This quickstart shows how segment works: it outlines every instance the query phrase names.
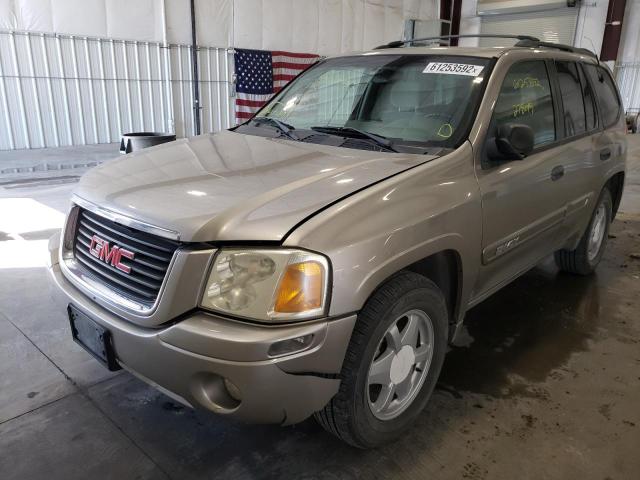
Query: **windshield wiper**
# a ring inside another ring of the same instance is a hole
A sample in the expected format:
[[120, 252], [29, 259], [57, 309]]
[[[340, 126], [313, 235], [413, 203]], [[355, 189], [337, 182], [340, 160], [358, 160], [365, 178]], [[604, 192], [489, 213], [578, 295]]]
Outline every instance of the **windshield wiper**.
[[299, 141], [301, 139], [293, 133], [294, 127], [283, 122], [275, 118], [262, 116], [258, 117], [254, 117], [250, 122], [259, 123], [268, 123], [275, 127], [283, 134], [289, 138], [293, 140]]
[[398, 152], [392, 146], [392, 142], [385, 137], [352, 127], [315, 126], [310, 129], [316, 131], [323, 133], [334, 134], [339, 134], [348, 133], [355, 134], [368, 139], [380, 146], [392, 152]]

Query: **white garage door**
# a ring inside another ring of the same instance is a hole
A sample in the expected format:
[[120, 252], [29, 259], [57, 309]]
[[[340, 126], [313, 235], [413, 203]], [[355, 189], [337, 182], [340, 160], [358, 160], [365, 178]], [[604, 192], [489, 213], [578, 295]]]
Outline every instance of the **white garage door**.
[[[482, 16], [481, 25], [481, 34], [530, 35], [549, 42], [573, 45], [577, 20], [578, 8], [559, 8], [549, 10], [521, 13], [488, 15]], [[480, 40], [480, 46], [491, 46], [504, 45], [506, 41], [498, 39], [485, 39]]]

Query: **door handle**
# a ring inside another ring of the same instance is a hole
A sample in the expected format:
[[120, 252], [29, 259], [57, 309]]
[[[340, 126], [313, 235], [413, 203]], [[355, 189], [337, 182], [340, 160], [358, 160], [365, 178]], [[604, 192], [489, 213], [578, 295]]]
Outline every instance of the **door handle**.
[[551, 172], [551, 181], [555, 181], [559, 179], [563, 176], [565, 172], [564, 167], [561, 165], [553, 168]]
[[600, 151], [600, 160], [604, 161], [608, 160], [611, 156], [611, 150], [608, 148], [606, 148]]

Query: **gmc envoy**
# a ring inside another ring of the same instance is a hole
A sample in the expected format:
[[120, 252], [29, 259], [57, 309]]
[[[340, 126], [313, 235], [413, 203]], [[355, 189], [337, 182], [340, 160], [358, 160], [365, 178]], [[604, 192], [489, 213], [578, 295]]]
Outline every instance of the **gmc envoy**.
[[50, 240], [52, 278], [68, 298], [72, 337], [110, 369], [124, 368], [184, 404], [250, 422], [293, 424], [313, 415], [324, 428], [352, 445], [369, 449], [404, 433], [429, 401], [444, 361], [448, 343], [457, 337], [466, 311], [552, 254], [560, 270], [580, 275], [592, 273], [604, 254], [610, 224], [620, 203], [625, 175], [626, 127], [618, 92], [608, 69], [590, 52], [520, 36], [515, 47], [479, 48], [412, 46], [397, 41], [369, 52], [323, 59], [293, 80], [250, 120], [227, 131], [177, 141], [128, 154], [89, 171], [77, 185], [63, 232]]

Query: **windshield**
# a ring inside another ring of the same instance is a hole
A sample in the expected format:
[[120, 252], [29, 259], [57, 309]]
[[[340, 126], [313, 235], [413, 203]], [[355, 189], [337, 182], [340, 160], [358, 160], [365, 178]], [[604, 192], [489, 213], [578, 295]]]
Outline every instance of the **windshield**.
[[296, 140], [306, 141], [300, 131], [310, 131], [315, 134], [307, 137], [310, 141], [321, 142], [322, 135], [357, 137], [385, 147], [384, 139], [389, 150], [402, 150], [402, 145], [418, 144], [431, 146], [454, 147], [461, 143], [467, 136], [487, 71], [488, 59], [456, 56], [390, 55], [362, 55], [329, 59], [306, 71], [266, 105], [255, 117], [255, 124], [274, 128], [277, 119], [280, 129], [286, 126], [288, 136], [294, 131]]

